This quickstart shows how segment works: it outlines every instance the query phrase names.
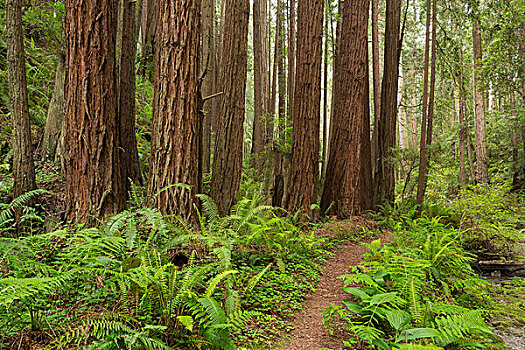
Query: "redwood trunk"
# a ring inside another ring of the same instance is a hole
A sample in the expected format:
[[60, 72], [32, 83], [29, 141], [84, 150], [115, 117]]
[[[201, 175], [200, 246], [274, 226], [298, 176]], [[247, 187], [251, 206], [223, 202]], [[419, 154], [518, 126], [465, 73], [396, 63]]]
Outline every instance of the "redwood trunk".
[[339, 53], [335, 68], [337, 72], [334, 84], [334, 109], [332, 115], [331, 128], [330, 151], [325, 183], [321, 203], [321, 208], [324, 212], [333, 202], [332, 213], [344, 218], [361, 212], [366, 206], [362, 201], [360, 189], [363, 185], [365, 180], [362, 176], [363, 133], [364, 123], [368, 116], [367, 96], [368, 48], [368, 24], [369, 0], [356, 1], [342, 0], [339, 4], [342, 23], [339, 45]]
[[220, 215], [224, 216], [228, 214], [235, 203], [241, 177], [243, 150], [243, 126], [245, 115], [245, 93], [247, 74], [247, 51], [250, 4], [249, 0], [226, 0], [224, 4], [223, 29], [222, 60], [220, 79], [223, 93], [218, 116], [217, 131], [211, 185], [211, 195], [218, 207]]
[[142, 178], [140, 169], [135, 128], [135, 98], [136, 86], [135, 63], [137, 48], [135, 36], [136, 28], [135, 2], [127, 0], [120, 0], [121, 19], [119, 25], [119, 35], [117, 42], [120, 49], [118, 67], [119, 65], [119, 130], [120, 142], [119, 153], [121, 168], [121, 176], [127, 192], [131, 191], [131, 182], [138, 185], [142, 184]]
[[290, 211], [302, 210], [306, 214], [311, 214], [311, 205], [317, 203], [320, 143], [319, 142], [320, 120], [321, 76], [322, 51], [323, 13], [323, 0], [313, 0], [309, 2], [300, 1], [298, 8], [297, 53], [297, 61], [294, 101], [293, 131], [292, 138], [292, 154], [288, 189], [285, 206]]
[[200, 31], [200, 0], [183, 1], [159, 0], [158, 29], [156, 43], [154, 99], [153, 112], [152, 151], [148, 191], [152, 203], [165, 214], [173, 214], [181, 217], [195, 225], [198, 225], [198, 217], [195, 207], [198, 203], [195, 195], [201, 192], [200, 136], [201, 137], [199, 77]]
[[63, 135], [61, 135], [64, 122], [64, 112], [65, 104], [64, 93], [65, 71], [64, 55], [60, 55], [56, 71], [55, 83], [53, 95], [49, 105], [42, 145], [43, 154], [44, 158], [50, 161], [56, 161], [55, 155], [59, 153], [60, 140]]
[[[424, 196], [426, 177], [427, 157], [426, 153], [427, 149], [427, 129], [428, 125], [427, 118], [429, 111], [434, 106], [429, 106], [428, 95], [429, 72], [430, 50], [430, 36], [431, 14], [431, 0], [427, 0], [426, 19], [425, 53], [424, 63], [423, 92], [422, 100], [423, 99], [421, 128], [420, 149], [419, 170], [417, 194], [417, 203], [419, 212], [420, 212]], [[434, 47], [435, 38], [433, 34], [433, 45]], [[431, 26], [435, 27], [434, 21]]]
[[[201, 55], [202, 69], [205, 74], [202, 83], [202, 96], [206, 98], [213, 95], [217, 92], [217, 77], [216, 72], [217, 66], [216, 62], [215, 27], [215, 8], [216, 4], [215, 0], [204, 0], [202, 3], [202, 57]], [[208, 100], [203, 107], [203, 114], [202, 153], [202, 167], [203, 173], [209, 173], [210, 169], [211, 153], [212, 121], [215, 117], [216, 110], [214, 108], [215, 100]]]
[[277, 79], [278, 89], [278, 97], [277, 116], [275, 120], [275, 125], [277, 126], [276, 135], [274, 142], [274, 183], [272, 205], [276, 207], [281, 207], [285, 190], [285, 181], [289, 180], [285, 177], [284, 160], [284, 140], [286, 140], [287, 111], [286, 106], [286, 73], [285, 62], [286, 56], [285, 41], [286, 37], [285, 28], [285, 0], [278, 0], [278, 26], [277, 24], [279, 39], [277, 48], [278, 52], [278, 61], [277, 65], [278, 73]]
[[482, 46], [480, 28], [480, 23], [476, 20], [473, 24], [473, 46], [474, 78], [474, 88], [475, 116], [474, 120], [476, 155], [476, 183], [489, 183], [488, 166], [488, 161], [486, 145], [486, 129], [485, 106], [483, 93], [480, 86], [479, 79], [479, 71], [481, 67], [482, 55]]
[[372, 49], [373, 71], [373, 84], [374, 118], [374, 125], [371, 145], [372, 165], [374, 171], [377, 160], [378, 150], [378, 125], [380, 117], [381, 99], [381, 83], [380, 52], [379, 27], [379, 0], [372, 0]]
[[66, 197], [66, 210], [68, 218], [78, 223], [84, 222], [89, 226], [95, 225], [104, 215], [115, 213], [125, 207], [125, 186], [121, 179], [121, 165], [119, 161], [117, 73], [115, 55], [115, 42], [116, 42], [118, 2], [107, 0], [73, 0], [66, 2], [65, 32], [66, 40], [66, 73], [65, 88], [66, 110], [65, 133], [65, 148], [67, 152], [65, 163]]
[[377, 124], [378, 131], [377, 154], [377, 163], [375, 168], [374, 181], [375, 196], [374, 204], [378, 205], [386, 203], [394, 204], [395, 178], [395, 168], [393, 160], [394, 155], [393, 150], [396, 144], [397, 99], [400, 56], [400, 29], [401, 7], [401, 0], [387, 0], [386, 17], [386, 22], [384, 60], [384, 69], [381, 96], [380, 118]]
[[288, 103], [287, 116], [291, 119], [293, 115], [294, 99], [295, 73], [295, 63], [296, 34], [296, 0], [288, 0], [288, 68], [287, 93]]
[[36, 188], [32, 141], [30, 125], [30, 119], [28, 103], [28, 95], [25, 64], [24, 37], [22, 23], [21, 0], [8, 0], [6, 3], [6, 33], [7, 55], [9, 96], [12, 125], [13, 169], [14, 184], [13, 189], [13, 196], [15, 198], [26, 192], [33, 190]]
[[253, 129], [252, 152], [254, 154], [256, 167], [260, 171], [262, 171], [263, 162], [262, 157], [266, 143], [265, 126], [266, 121], [269, 117], [269, 112], [268, 108], [269, 100], [269, 70], [268, 61], [267, 32], [267, 0], [254, 0], [253, 5], [253, 26], [254, 76], [254, 122]]

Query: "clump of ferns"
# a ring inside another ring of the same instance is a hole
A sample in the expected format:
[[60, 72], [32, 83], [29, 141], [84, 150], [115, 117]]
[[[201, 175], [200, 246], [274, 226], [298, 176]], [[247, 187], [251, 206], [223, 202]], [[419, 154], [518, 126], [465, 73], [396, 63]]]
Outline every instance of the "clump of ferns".
[[[238, 319], [242, 319], [246, 314], [240, 310], [241, 298], [250, 293], [255, 285], [262, 277], [269, 267], [252, 277], [241, 292], [232, 288], [236, 283], [232, 278], [238, 271], [232, 270], [229, 251], [223, 248], [217, 251], [218, 260], [212, 263], [197, 265], [195, 254], [191, 255], [188, 265], [182, 270], [177, 266], [165, 261], [164, 256], [155, 250], [144, 252], [136, 260], [124, 262], [119, 270], [98, 269], [98, 273], [108, 274], [106, 288], [120, 291], [121, 301], [120, 311], [122, 320], [134, 320], [135, 328], [151, 324], [164, 327], [166, 344], [171, 344], [177, 339], [198, 335], [204, 341], [216, 344], [223, 344], [220, 348], [230, 348], [229, 328], [239, 323]], [[225, 298], [221, 303], [215, 296], [216, 291]]]

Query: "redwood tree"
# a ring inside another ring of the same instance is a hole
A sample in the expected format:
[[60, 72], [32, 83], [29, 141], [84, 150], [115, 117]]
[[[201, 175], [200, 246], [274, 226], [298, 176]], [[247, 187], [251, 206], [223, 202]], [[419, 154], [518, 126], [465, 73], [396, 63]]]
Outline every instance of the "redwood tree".
[[485, 183], [489, 182], [488, 165], [488, 158], [486, 144], [486, 126], [485, 107], [483, 91], [481, 90], [479, 73], [482, 63], [482, 43], [479, 19], [475, 19], [473, 25], [472, 33], [473, 39], [473, 54], [474, 76], [474, 103], [475, 101], [474, 116], [475, 142], [476, 152], [476, 169], [475, 178], [477, 183]]
[[269, 75], [268, 52], [268, 45], [267, 41], [268, 35], [267, 22], [267, 0], [253, 0], [253, 41], [254, 63], [254, 119], [253, 132], [252, 153], [256, 158], [256, 166], [258, 170], [262, 170], [262, 156], [267, 140], [265, 140], [265, 120], [269, 118]]
[[296, 70], [293, 116], [292, 149], [292, 154], [288, 189], [285, 199], [285, 207], [291, 211], [301, 210], [307, 214], [311, 214], [311, 205], [317, 203], [319, 164], [319, 158], [320, 144], [319, 140], [320, 126], [321, 74], [322, 52], [323, 18], [323, 0], [313, 0], [311, 1], [300, 1], [298, 5], [298, 14]]
[[[202, 81], [202, 94], [205, 98], [216, 94], [217, 85], [217, 77], [216, 72], [217, 68], [216, 59], [216, 45], [215, 41], [216, 37], [215, 30], [215, 10], [216, 4], [215, 0], [204, 0], [202, 3], [202, 42], [201, 65], [204, 75]], [[203, 173], [209, 173], [210, 169], [211, 154], [212, 124], [212, 119], [214, 119], [216, 111], [215, 106], [215, 99], [206, 101], [203, 106], [202, 149], [202, 163]]]
[[142, 181], [138, 153], [135, 126], [135, 100], [136, 84], [135, 63], [137, 48], [135, 35], [136, 31], [136, 26], [135, 3], [128, 0], [120, 0], [120, 8], [119, 25], [117, 41], [118, 49], [118, 61], [119, 73], [118, 78], [119, 94], [118, 98], [119, 102], [119, 139], [120, 143], [119, 150], [119, 159], [121, 166], [121, 177], [127, 191], [131, 190], [131, 182], [139, 185]]
[[12, 123], [13, 173], [14, 180], [13, 195], [15, 198], [26, 192], [36, 189], [35, 175], [33, 159], [33, 151], [31, 135], [26, 72], [25, 63], [24, 40], [22, 21], [21, 0], [8, 0], [6, 3], [6, 34], [7, 54], [8, 76], [10, 108]]
[[362, 142], [364, 122], [369, 120], [368, 93], [368, 41], [368, 26], [369, 0], [350, 1], [340, 0], [339, 6], [342, 23], [338, 51], [335, 68], [337, 72], [334, 84], [334, 103], [331, 124], [331, 134], [328, 163], [324, 188], [321, 201], [321, 208], [324, 212], [334, 202], [332, 212], [341, 217], [346, 217], [360, 212], [367, 205], [361, 202], [360, 189], [363, 185], [362, 161], [370, 161], [361, 158], [364, 153]]
[[152, 138], [150, 172], [148, 191], [151, 202], [165, 214], [175, 214], [195, 224], [199, 223], [195, 206], [197, 202], [195, 195], [201, 192], [201, 179], [202, 175], [200, 159], [201, 125], [199, 113], [201, 103], [199, 87], [200, 33], [201, 28], [200, 15], [200, 0], [159, 0], [155, 55], [155, 71]]
[[378, 132], [377, 145], [377, 149], [376, 164], [374, 168], [374, 204], [377, 205], [394, 202], [395, 177], [395, 168], [393, 160], [394, 155], [392, 151], [396, 144], [396, 125], [398, 108], [397, 101], [400, 54], [400, 47], [401, 0], [388, 0], [386, 8], [386, 23], [385, 38], [383, 79], [381, 89], [381, 98], [380, 117], [377, 123]]
[[247, 74], [247, 53], [250, 0], [225, 0], [224, 6], [222, 42], [220, 80], [222, 95], [219, 109], [213, 167], [212, 165], [211, 194], [217, 205], [220, 215], [227, 215], [236, 201], [236, 195], [240, 184], [243, 154], [243, 126], [245, 115], [245, 93]]
[[117, 1], [107, 0], [72, 0], [66, 2], [65, 28], [66, 46], [66, 65], [65, 98], [66, 102], [65, 141], [66, 156], [65, 163], [66, 197], [66, 209], [68, 218], [78, 222], [85, 222], [89, 225], [94, 225], [97, 219], [107, 214], [113, 213], [125, 207], [125, 187], [121, 177], [119, 157], [117, 75], [115, 55], [115, 47], [117, 27]]

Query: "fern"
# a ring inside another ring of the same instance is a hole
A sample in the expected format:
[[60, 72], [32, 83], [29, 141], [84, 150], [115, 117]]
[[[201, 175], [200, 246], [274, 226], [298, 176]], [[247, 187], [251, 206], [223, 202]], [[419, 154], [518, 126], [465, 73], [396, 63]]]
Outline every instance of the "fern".
[[210, 281], [208, 286], [205, 292], [206, 298], [210, 298], [214, 292], [218, 284], [225, 278], [230, 275], [238, 273], [238, 271], [232, 270], [228, 270], [230, 271], [225, 271], [221, 273], [216, 276]]
[[474, 310], [459, 315], [459, 314], [437, 317], [435, 320], [437, 328], [442, 335], [436, 339], [439, 345], [445, 346], [449, 344], [454, 343], [460, 340], [464, 337], [468, 337], [470, 335], [482, 334], [487, 335], [492, 335], [492, 333], [485, 323], [480, 310]]
[[0, 225], [6, 222], [14, 216], [15, 212], [21, 211], [24, 207], [38, 196], [48, 194], [52, 194], [51, 192], [43, 189], [35, 189], [37, 190], [30, 191], [22, 194], [16, 198], [12, 200], [12, 202], [4, 209], [0, 213]]
[[218, 208], [216, 204], [211, 197], [208, 196], [204, 194], [197, 194], [196, 197], [200, 199], [203, 207], [205, 216], [207, 217], [209, 221], [217, 221], [219, 218], [219, 212]]

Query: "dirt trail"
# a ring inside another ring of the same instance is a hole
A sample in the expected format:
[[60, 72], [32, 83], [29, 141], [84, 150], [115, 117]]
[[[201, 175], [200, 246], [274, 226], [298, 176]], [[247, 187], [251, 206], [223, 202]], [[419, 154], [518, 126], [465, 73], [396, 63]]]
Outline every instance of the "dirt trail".
[[[336, 278], [341, 275], [350, 273], [350, 266], [355, 266], [361, 262], [363, 254], [367, 252], [367, 248], [360, 243], [352, 243], [343, 245], [332, 259], [327, 262], [322, 278], [317, 287], [315, 292], [304, 302], [302, 310], [296, 315], [294, 323], [294, 328], [285, 344], [279, 347], [280, 350], [316, 350], [322, 348], [328, 348], [336, 350], [341, 350], [344, 348], [342, 344], [343, 339], [341, 334], [330, 335], [325, 329], [322, 322], [322, 313], [332, 302], [342, 306], [342, 301], [348, 294], [342, 291], [343, 281]], [[390, 235], [380, 237], [382, 242], [390, 239]], [[373, 239], [365, 241], [369, 244]]]

